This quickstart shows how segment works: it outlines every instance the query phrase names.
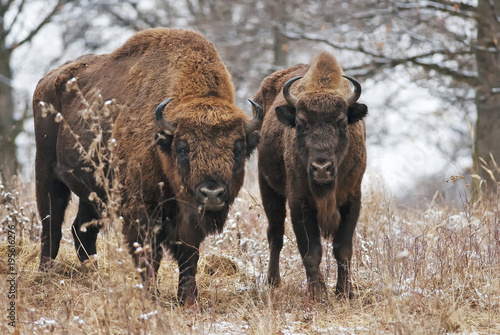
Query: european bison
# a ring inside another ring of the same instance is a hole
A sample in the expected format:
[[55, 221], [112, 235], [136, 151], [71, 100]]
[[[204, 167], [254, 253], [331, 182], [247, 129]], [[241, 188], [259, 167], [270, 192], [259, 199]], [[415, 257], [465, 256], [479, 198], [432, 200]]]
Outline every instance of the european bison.
[[[334, 57], [324, 51], [316, 56], [311, 65], [300, 64], [274, 73], [265, 79], [255, 97], [256, 102], [264, 108], [264, 116], [258, 153], [259, 181], [263, 204], [269, 223], [267, 234], [270, 248], [270, 258], [268, 280], [271, 285], [280, 284], [279, 255], [282, 248], [287, 200], [298, 247], [306, 270], [309, 294], [314, 298], [318, 297], [323, 281], [319, 268], [322, 256], [321, 237], [333, 238], [333, 247], [338, 266], [337, 293], [352, 296], [352, 287], [349, 275], [353, 235], [361, 207], [361, 184], [366, 165], [365, 126], [363, 119], [367, 113], [367, 105], [356, 103], [361, 93], [361, 85], [354, 79], [345, 75]], [[354, 93], [351, 93], [350, 82], [354, 85]]]
[[[231, 205], [243, 183], [245, 162], [258, 143], [263, 110], [251, 101], [258, 115], [252, 120], [235, 103], [234, 88], [229, 74], [213, 45], [193, 31], [159, 28], [141, 31], [112, 53], [101, 55], [85, 55], [50, 72], [39, 82], [33, 97], [36, 144], [36, 192], [39, 213], [42, 221], [40, 269], [44, 270], [57, 255], [61, 237], [61, 227], [71, 191], [80, 198], [78, 213], [72, 228], [76, 249], [81, 262], [96, 252], [96, 239], [99, 227], [87, 223], [103, 218], [102, 207], [98, 203], [109, 201], [104, 185], [107, 181], [96, 180], [96, 168], [102, 161], [91, 162], [82, 157], [82, 152], [89, 152], [99, 134], [93, 134], [84, 116], [88, 108], [83, 103], [78, 89], [67, 88], [67, 83], [74, 85], [75, 80], [85, 98], [98, 89], [103, 99], [114, 99], [118, 107], [111, 110], [111, 114], [98, 120], [102, 133], [101, 149], [105, 157], [109, 150], [106, 143], [116, 144], [115, 155], [119, 162], [118, 172], [114, 173], [108, 163], [103, 169], [120, 184], [119, 215], [123, 216], [123, 230], [131, 253], [145, 281], [154, 283], [162, 255], [162, 246], [169, 250], [178, 263], [179, 269], [178, 299], [182, 302], [193, 305], [197, 296], [196, 275], [200, 244], [207, 235], [221, 231]], [[47, 104], [52, 105], [56, 112], [46, 115]]]

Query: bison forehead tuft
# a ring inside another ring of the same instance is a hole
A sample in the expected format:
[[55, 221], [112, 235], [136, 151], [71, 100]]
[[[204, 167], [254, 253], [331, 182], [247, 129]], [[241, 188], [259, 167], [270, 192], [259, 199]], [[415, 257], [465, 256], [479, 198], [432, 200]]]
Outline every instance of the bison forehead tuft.
[[327, 93], [323, 93], [303, 94], [299, 96], [299, 101], [298, 108], [308, 119], [328, 116], [335, 118], [347, 111], [347, 103], [345, 98], [336, 92], [329, 92]]
[[226, 114], [214, 113], [209, 112], [204, 115], [199, 115], [199, 117], [191, 117], [187, 119], [179, 119], [175, 122], [179, 123], [177, 128], [180, 138], [190, 138], [197, 141], [211, 141], [216, 139], [219, 137], [230, 138], [243, 137], [244, 135], [244, 127], [246, 120], [243, 118], [238, 118], [230, 117]]
[[316, 56], [307, 72], [299, 83], [299, 90], [305, 92], [336, 90], [345, 90], [346, 97], [350, 92], [348, 91], [349, 85], [346, 81], [342, 79], [342, 69], [333, 55], [324, 52]]
[[206, 98], [192, 99], [185, 103], [179, 102], [174, 99], [165, 112], [167, 118], [172, 122], [188, 126], [193, 125], [197, 127], [203, 126], [204, 127], [219, 127], [226, 128], [231, 127], [238, 123], [243, 124], [250, 118], [244, 111], [233, 104], [221, 100], [217, 98]]
[[212, 127], [212, 131], [222, 130], [223, 131], [229, 128], [234, 128], [239, 125], [243, 125], [244, 121], [243, 117], [235, 118], [233, 113], [220, 113], [219, 111], [209, 110], [204, 114], [199, 116], [195, 122], [205, 125], [209, 127]]

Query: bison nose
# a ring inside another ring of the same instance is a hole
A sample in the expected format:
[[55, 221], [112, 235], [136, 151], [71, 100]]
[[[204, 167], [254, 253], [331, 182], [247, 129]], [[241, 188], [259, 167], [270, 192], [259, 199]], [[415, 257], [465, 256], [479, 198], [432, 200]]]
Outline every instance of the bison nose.
[[311, 167], [313, 172], [320, 172], [318, 173], [325, 172], [330, 172], [333, 166], [333, 163], [329, 161], [325, 161], [327, 162], [313, 162], [311, 163]]
[[227, 190], [226, 186], [216, 182], [209, 182], [201, 184], [198, 188], [197, 193], [198, 199], [201, 204], [204, 204], [206, 209], [213, 210], [218, 210], [224, 208], [226, 198]]
[[318, 182], [322, 183], [326, 183], [331, 181], [334, 176], [335, 178], [335, 170], [333, 162], [329, 160], [317, 160], [310, 163], [310, 170], [314, 179]]
[[225, 190], [224, 188], [219, 186], [215, 188], [201, 187], [199, 191], [203, 199], [206, 199], [207, 202], [212, 203], [216, 203], [221, 202], [222, 195], [224, 194]]

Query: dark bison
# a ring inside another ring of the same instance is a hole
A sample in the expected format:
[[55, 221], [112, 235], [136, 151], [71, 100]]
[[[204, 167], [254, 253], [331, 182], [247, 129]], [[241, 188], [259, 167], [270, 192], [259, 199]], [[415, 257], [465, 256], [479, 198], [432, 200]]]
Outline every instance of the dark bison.
[[[97, 89], [104, 99], [115, 99], [117, 107], [109, 115], [98, 120], [103, 137], [101, 143], [116, 143], [115, 154], [120, 166], [115, 173], [106, 165], [103, 171], [120, 184], [119, 215], [123, 216], [123, 230], [131, 253], [146, 283], [155, 282], [163, 247], [169, 250], [179, 265], [178, 299], [191, 305], [197, 297], [196, 275], [200, 244], [207, 235], [222, 231], [229, 208], [243, 183], [245, 160], [258, 144], [262, 110], [253, 102], [257, 117], [252, 120], [235, 103], [234, 88], [229, 74], [213, 45], [196, 32], [160, 28], [145, 30], [134, 35], [122, 46], [110, 54], [83, 56], [48, 73], [38, 84], [33, 98], [36, 144], [36, 192], [39, 213], [42, 221], [40, 269], [45, 269], [57, 255], [61, 237], [61, 227], [71, 191], [80, 198], [78, 213], [72, 228], [76, 250], [81, 261], [96, 253], [96, 239], [99, 227], [87, 223], [102, 219], [102, 204], [109, 200], [103, 182], [96, 179], [96, 170], [103, 161], [82, 159], [82, 152], [88, 152], [99, 134], [92, 133], [84, 116], [89, 107], [82, 100]], [[104, 155], [110, 150], [107, 145], [100, 145]], [[48, 104], [56, 111], [47, 115]], [[76, 81], [79, 89], [67, 88]]]
[[[258, 157], [260, 189], [264, 208], [269, 221], [268, 234], [270, 257], [268, 280], [272, 286], [280, 283], [279, 256], [283, 244], [284, 224], [287, 199], [298, 247], [306, 270], [309, 294], [317, 298], [323, 283], [319, 268], [322, 256], [321, 237], [333, 238], [333, 247], [338, 266], [337, 293], [352, 296], [352, 287], [349, 276], [353, 235], [361, 207], [361, 184], [366, 165], [365, 126], [363, 119], [367, 113], [367, 105], [356, 103], [361, 93], [361, 85], [354, 79], [345, 75], [333, 55], [323, 52], [318, 55], [310, 65], [301, 64], [274, 73], [265, 79], [255, 97], [256, 102], [264, 108], [264, 115]], [[354, 85], [354, 93], [351, 93], [350, 82]]]

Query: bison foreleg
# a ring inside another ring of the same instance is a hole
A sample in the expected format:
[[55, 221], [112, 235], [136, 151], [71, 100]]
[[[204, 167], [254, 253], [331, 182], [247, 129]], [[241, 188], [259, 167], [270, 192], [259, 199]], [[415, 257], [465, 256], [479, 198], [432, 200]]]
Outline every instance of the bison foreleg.
[[163, 250], [160, 244], [152, 241], [150, 250], [146, 245], [141, 261], [142, 270], [141, 275], [143, 281], [146, 285], [147, 291], [154, 297], [160, 295], [158, 284], [158, 272], [159, 268], [163, 255]]
[[352, 242], [354, 232], [359, 215], [360, 212], [361, 202], [360, 198], [348, 201], [344, 206], [339, 208], [341, 216], [341, 223], [339, 229], [336, 234], [333, 243], [333, 248], [338, 268], [338, 279], [336, 288], [336, 292], [338, 295], [345, 296], [352, 299], [354, 295], [350, 275], [350, 268], [353, 249]]
[[161, 246], [163, 236], [156, 234], [149, 237], [144, 227], [147, 227], [147, 222], [142, 225], [138, 224], [124, 224], [124, 234], [127, 240], [130, 253], [133, 257], [135, 265], [140, 274], [146, 291], [153, 296], [158, 295], [157, 282], [157, 274], [163, 254]]
[[[81, 262], [88, 260], [90, 255], [94, 255], [97, 253], [96, 244], [97, 236], [100, 228], [94, 224], [87, 224], [94, 220], [98, 220], [99, 216], [92, 204], [89, 203], [80, 199], [78, 214], [73, 224], [72, 232], [78, 257]], [[95, 261], [92, 265], [97, 268], [97, 262]]]
[[268, 274], [268, 283], [272, 286], [277, 287], [280, 283], [279, 256], [283, 246], [284, 224], [286, 213], [286, 198], [273, 190], [268, 184], [264, 177], [259, 174], [259, 181], [263, 206], [268, 220], [268, 225], [267, 234], [270, 252], [270, 256]]
[[317, 212], [305, 202], [298, 202], [290, 204], [291, 215], [293, 226], [297, 241], [298, 248], [301, 255], [306, 272], [308, 285], [308, 292], [313, 300], [318, 300], [321, 296], [323, 284], [324, 285], [320, 271], [320, 265], [322, 256], [322, 252], [320, 232], [317, 220]]
[[179, 267], [178, 299], [180, 303], [188, 306], [192, 306], [197, 302], [198, 292], [196, 281], [197, 264], [199, 259], [199, 246], [201, 242], [193, 241], [189, 242], [185, 241], [180, 241], [175, 254], [175, 258], [177, 259]]

